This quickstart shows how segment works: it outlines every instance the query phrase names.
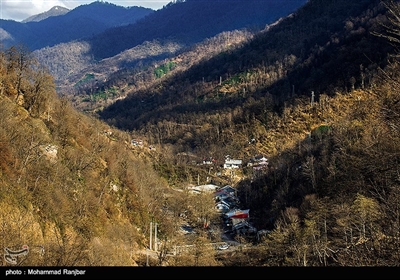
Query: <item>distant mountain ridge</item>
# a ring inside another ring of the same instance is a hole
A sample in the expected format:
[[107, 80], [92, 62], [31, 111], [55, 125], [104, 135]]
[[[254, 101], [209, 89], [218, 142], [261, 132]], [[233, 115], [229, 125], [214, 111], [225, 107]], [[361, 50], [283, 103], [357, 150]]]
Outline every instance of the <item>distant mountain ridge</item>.
[[31, 22], [36, 22], [41, 21], [50, 17], [63, 15], [69, 12], [71, 10], [67, 8], [60, 6], [54, 6], [49, 10], [39, 14], [31, 16], [20, 22], [24, 23]]
[[111, 27], [121, 26], [134, 23], [138, 20], [155, 11], [153, 9], [133, 6], [128, 8], [105, 2], [96, 1], [90, 4], [82, 5], [62, 15], [57, 16], [48, 16], [52, 9], [39, 17], [48, 17], [41, 20], [22, 22], [18, 22], [10, 20], [0, 20], [0, 32], [4, 34], [8, 34], [8, 36], [2, 36], [2, 42], [4, 47], [8, 47], [12, 45], [21, 44], [25, 45], [32, 51], [42, 48], [76, 40], [95, 35], [102, 32]]
[[94, 57], [99, 59], [113, 56], [125, 50], [141, 44], [145, 41], [150, 41], [156, 39], [168, 39], [185, 44], [193, 44], [214, 36], [222, 32], [235, 30], [245, 28], [262, 29], [267, 25], [293, 12], [307, 2], [307, 0], [266, 0], [262, 1], [258, 0], [188, 0], [167, 5], [163, 8], [147, 16], [133, 24], [109, 29], [92, 37], [88, 42], [91, 44]]

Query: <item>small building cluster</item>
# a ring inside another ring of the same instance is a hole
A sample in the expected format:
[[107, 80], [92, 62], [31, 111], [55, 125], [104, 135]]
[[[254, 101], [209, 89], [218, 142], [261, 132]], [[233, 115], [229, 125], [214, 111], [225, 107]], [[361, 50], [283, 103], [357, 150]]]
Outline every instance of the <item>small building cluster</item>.
[[[222, 187], [212, 184], [206, 184], [204, 185], [189, 186], [188, 191], [193, 194], [208, 193], [214, 195], [215, 204], [215, 208], [218, 213], [220, 213], [224, 229], [224, 234], [228, 234], [235, 238], [238, 236], [242, 236], [248, 238], [259, 241], [265, 236], [269, 234], [270, 230], [257, 230], [250, 222], [250, 209], [240, 209], [240, 202], [237, 196], [237, 190], [233, 187], [229, 185], [226, 185]], [[187, 232], [189, 231], [182, 226], [183, 231]], [[205, 223], [205, 228], [208, 227]]]
[[257, 229], [249, 223], [249, 213], [250, 209], [244, 209], [246, 210], [239, 209], [239, 200], [236, 195], [236, 189], [229, 185], [224, 186], [215, 191], [214, 195], [216, 203], [216, 208], [222, 215], [225, 226], [229, 229], [227, 230], [235, 235], [253, 236], [257, 233]]
[[263, 155], [257, 155], [250, 159], [247, 165], [253, 167], [253, 170], [260, 170], [267, 169], [268, 165], [269, 165], [268, 161], [267, 157], [266, 159]]
[[216, 204], [215, 207], [219, 213], [225, 213], [229, 211], [230, 209], [234, 209], [238, 207], [239, 201], [236, 196], [236, 190], [232, 187], [229, 185], [227, 185], [215, 191], [214, 196]]
[[212, 157], [206, 157], [204, 158], [203, 159], [202, 164], [205, 165], [212, 165], [217, 163], [216, 159], [215, 159]]

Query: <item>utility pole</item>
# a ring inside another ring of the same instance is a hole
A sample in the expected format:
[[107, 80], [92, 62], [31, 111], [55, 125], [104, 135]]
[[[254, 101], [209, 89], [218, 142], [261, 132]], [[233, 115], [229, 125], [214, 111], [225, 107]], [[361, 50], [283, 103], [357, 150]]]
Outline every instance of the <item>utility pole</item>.
[[[150, 233], [149, 250], [152, 250], [153, 246], [152, 247], [153, 241], [153, 222], [150, 222]], [[154, 224], [154, 250], [157, 251], [157, 225], [159, 224], [155, 223]]]
[[152, 250], [152, 222], [150, 222], [150, 242], [149, 249]]
[[311, 106], [313, 106], [314, 102], [314, 97], [315, 95], [313, 90], [311, 93]]
[[155, 229], [154, 236], [155, 236], [154, 239], [154, 249], [157, 253], [157, 223], [155, 223], [155, 227], [154, 231]]

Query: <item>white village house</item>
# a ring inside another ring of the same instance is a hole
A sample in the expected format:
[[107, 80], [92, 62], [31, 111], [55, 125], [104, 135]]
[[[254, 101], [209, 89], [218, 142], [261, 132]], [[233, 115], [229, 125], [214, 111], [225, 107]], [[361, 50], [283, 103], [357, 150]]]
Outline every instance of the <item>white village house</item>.
[[236, 169], [241, 167], [242, 165], [242, 160], [240, 159], [233, 159], [227, 158], [225, 159], [224, 168], [227, 169]]

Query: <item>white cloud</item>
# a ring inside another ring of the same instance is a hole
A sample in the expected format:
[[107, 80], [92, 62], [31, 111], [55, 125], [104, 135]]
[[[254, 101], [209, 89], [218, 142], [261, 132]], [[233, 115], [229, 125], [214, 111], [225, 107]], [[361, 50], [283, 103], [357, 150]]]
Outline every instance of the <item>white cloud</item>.
[[[87, 4], [97, 1], [95, 0], [0, 0], [0, 19], [11, 19], [17, 21], [21, 21], [29, 17], [46, 11], [50, 9], [55, 6], [61, 6], [73, 9], [80, 5]], [[129, 6], [138, 6], [150, 8], [155, 9], [159, 9], [173, 0], [110, 0], [105, 2], [116, 4], [116, 5], [128, 7]]]

